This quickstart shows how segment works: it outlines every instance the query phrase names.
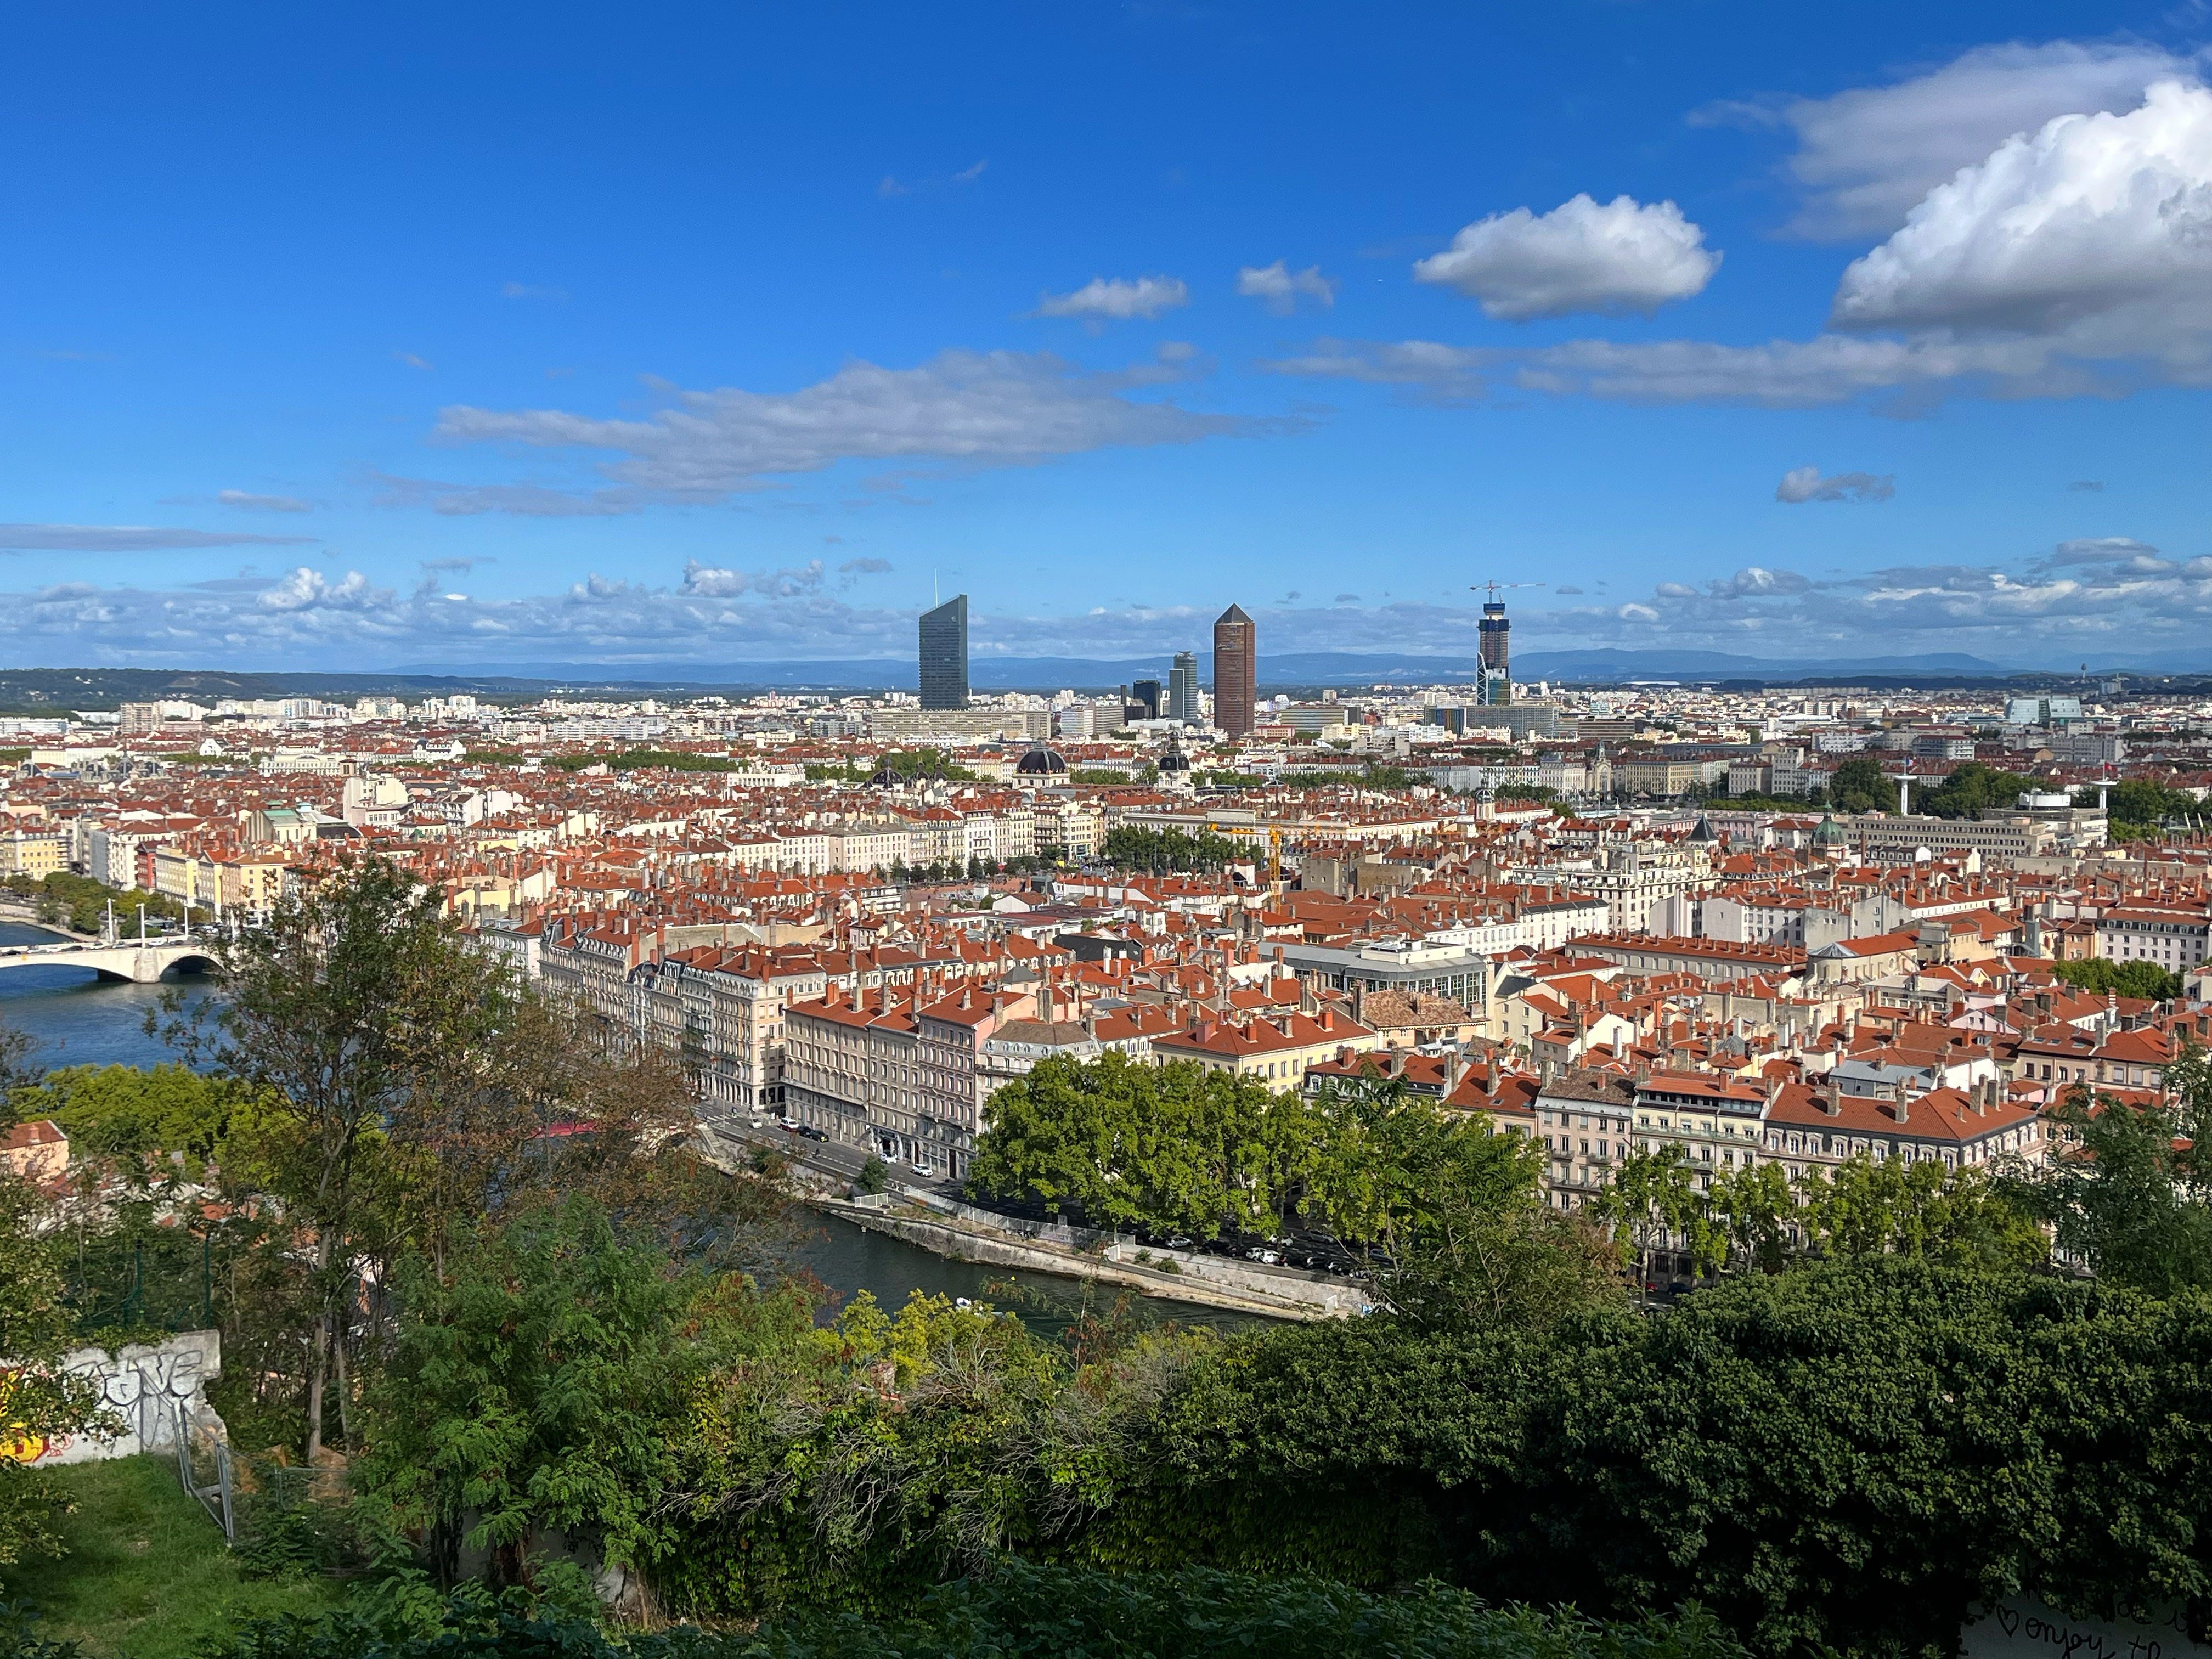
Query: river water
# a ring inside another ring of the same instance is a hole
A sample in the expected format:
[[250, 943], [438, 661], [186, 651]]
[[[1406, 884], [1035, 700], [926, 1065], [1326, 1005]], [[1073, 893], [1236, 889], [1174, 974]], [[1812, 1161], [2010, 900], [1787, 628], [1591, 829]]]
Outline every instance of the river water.
[[[950, 1261], [895, 1238], [862, 1230], [836, 1217], [812, 1216], [810, 1236], [794, 1254], [798, 1261], [828, 1286], [845, 1295], [866, 1288], [893, 1311], [915, 1291], [992, 1303], [1015, 1311], [1035, 1329], [1053, 1334], [1063, 1329], [1086, 1308], [1102, 1316], [1115, 1304], [1115, 1289], [1079, 1279]], [[33, 966], [0, 968], [0, 1022], [33, 1038], [31, 1063], [39, 1069], [81, 1065], [149, 1066], [178, 1057], [144, 1027], [148, 1015], [159, 1012], [164, 992], [180, 991], [189, 1006], [209, 994], [210, 982], [187, 975], [152, 987], [101, 981], [88, 969]], [[1133, 1316], [1148, 1322], [1165, 1322], [1227, 1330], [1273, 1322], [1252, 1316], [1155, 1298], [1133, 1297], [1127, 1305]], [[0, 921], [0, 947], [57, 941], [59, 936], [25, 923]]]

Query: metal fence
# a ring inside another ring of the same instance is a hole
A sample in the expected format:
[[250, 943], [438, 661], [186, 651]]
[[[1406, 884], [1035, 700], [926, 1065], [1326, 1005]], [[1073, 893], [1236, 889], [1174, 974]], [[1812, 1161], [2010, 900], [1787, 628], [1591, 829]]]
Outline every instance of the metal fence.
[[180, 1483], [185, 1492], [199, 1502], [222, 1528], [228, 1545], [237, 1542], [237, 1522], [234, 1502], [235, 1484], [231, 1450], [216, 1427], [210, 1413], [204, 1418], [184, 1400], [175, 1401], [174, 1447]]

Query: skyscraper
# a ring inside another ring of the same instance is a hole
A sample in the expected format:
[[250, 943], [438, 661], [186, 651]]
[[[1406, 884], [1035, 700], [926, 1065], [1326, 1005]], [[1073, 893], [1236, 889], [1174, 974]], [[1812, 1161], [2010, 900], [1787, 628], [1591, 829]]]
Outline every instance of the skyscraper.
[[1162, 717], [1163, 685], [1158, 679], [1144, 678], [1134, 681], [1132, 687], [1132, 705], [1141, 711], [1140, 718], [1156, 720]]
[[1164, 711], [1164, 716], [1189, 726], [1200, 725], [1201, 720], [1199, 704], [1199, 682], [1194, 653], [1182, 652], [1175, 654], [1170, 669], [1168, 688], [1168, 706]]
[[919, 631], [919, 686], [921, 707], [926, 710], [959, 710], [969, 707], [968, 599], [964, 592], [921, 615]]
[[1510, 624], [1504, 603], [1492, 600], [1485, 604], [1479, 626], [1479, 649], [1480, 669], [1478, 702], [1486, 706], [1510, 704], [1511, 698], [1509, 654]]
[[1214, 724], [1230, 737], [1238, 739], [1249, 734], [1255, 723], [1255, 624], [1239, 605], [1232, 604], [1213, 624]]

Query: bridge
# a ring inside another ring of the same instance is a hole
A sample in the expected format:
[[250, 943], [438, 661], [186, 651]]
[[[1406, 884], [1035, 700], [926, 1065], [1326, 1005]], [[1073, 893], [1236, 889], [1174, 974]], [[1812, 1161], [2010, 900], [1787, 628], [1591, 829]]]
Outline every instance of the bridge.
[[111, 945], [93, 941], [69, 941], [48, 945], [0, 948], [0, 971], [13, 968], [58, 966], [90, 968], [103, 978], [144, 984], [157, 981], [171, 969], [207, 970], [220, 966], [210, 947], [194, 939], [125, 940]]

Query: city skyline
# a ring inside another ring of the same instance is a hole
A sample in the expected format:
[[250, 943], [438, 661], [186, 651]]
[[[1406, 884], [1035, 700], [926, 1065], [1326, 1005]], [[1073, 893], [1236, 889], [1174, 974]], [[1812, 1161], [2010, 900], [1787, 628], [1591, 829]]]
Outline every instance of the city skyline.
[[[339, 19], [182, 25], [149, 8], [119, 29], [62, 12], [32, 20], [20, 52], [45, 70], [5, 115], [19, 167], [5, 337], [15, 464], [0, 511], [0, 659], [24, 665], [627, 667], [906, 657], [936, 582], [974, 594], [973, 654], [1121, 659], [1181, 649], [1233, 591], [1273, 651], [1476, 654], [1480, 577], [1512, 583], [1519, 650], [1692, 648], [1767, 658], [1963, 653], [2002, 667], [2199, 657], [2212, 668], [2212, 551], [2201, 442], [2210, 408], [2212, 115], [2203, 15], [2148, 3], [1879, 6], [1822, 48], [1741, 3], [1677, 18], [1591, 0], [1534, 15], [1343, 21], [1316, 6], [1038, 17], [991, 6], [949, 20], [737, 19], [700, 10], [605, 29], [578, 11], [434, 18], [441, 53], [418, 55], [404, 7], [366, 34]], [[219, 111], [171, 89], [243, 79], [260, 94]]]

